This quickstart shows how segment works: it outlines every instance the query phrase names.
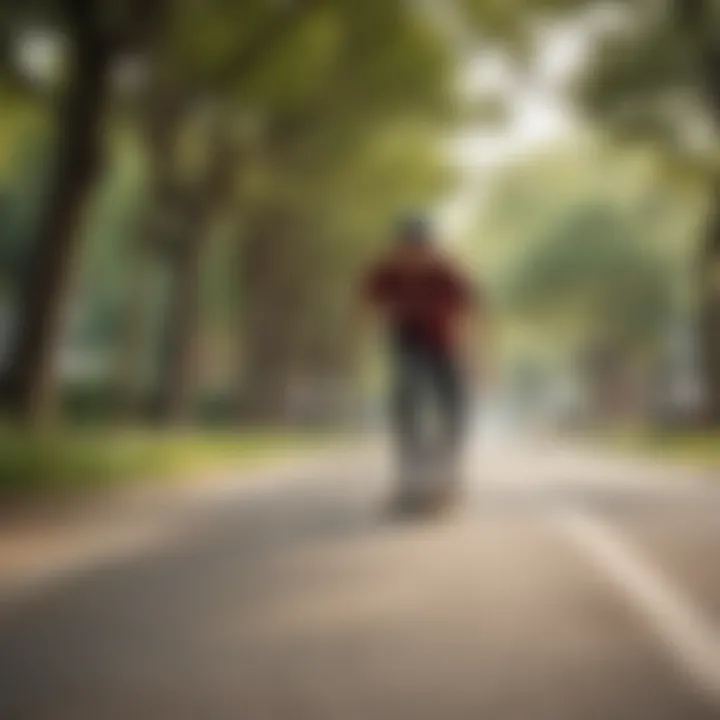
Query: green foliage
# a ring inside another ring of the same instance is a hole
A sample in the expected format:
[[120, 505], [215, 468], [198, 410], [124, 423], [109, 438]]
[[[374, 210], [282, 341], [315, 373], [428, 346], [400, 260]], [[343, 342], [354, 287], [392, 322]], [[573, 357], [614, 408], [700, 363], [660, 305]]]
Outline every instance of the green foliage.
[[686, 3], [698, 9], [695, 15], [683, 19], [684, 0], [673, 0], [667, 3], [628, 4], [624, 28], [605, 35], [597, 48], [592, 62], [578, 84], [577, 97], [596, 119], [600, 120], [621, 138], [635, 140], [652, 140], [675, 164], [692, 165], [697, 173], [715, 172], [718, 162], [716, 90], [710, 73], [708, 49], [717, 45], [720, 32], [713, 14], [717, 4], [710, 2]]
[[522, 314], [535, 318], [544, 317], [547, 325], [548, 317], [575, 318], [577, 326], [591, 337], [613, 337], [618, 343], [640, 345], [649, 341], [657, 341], [667, 326], [672, 298], [669, 292], [671, 276], [670, 270], [636, 241], [643, 229], [633, 226], [615, 210], [599, 203], [573, 209], [526, 255], [515, 269], [507, 292], [510, 303]]
[[540, 22], [555, 18], [576, 13], [577, 11], [596, 4], [597, 0], [459, 0], [456, 6], [462, 17], [468, 21], [481, 39], [501, 44], [515, 52], [520, 57], [527, 54], [534, 42], [534, 34]]
[[583, 385], [592, 380], [585, 371], [583, 358], [599, 347], [611, 348], [620, 362], [639, 363], [646, 377], [667, 359], [668, 332], [690, 326], [694, 303], [694, 264], [698, 226], [704, 211], [703, 193], [697, 188], [680, 190], [674, 179], [658, 173], [653, 153], [620, 151], [612, 144], [591, 143], [571, 153], [561, 147], [507, 169], [493, 186], [477, 230], [473, 261], [481, 270], [494, 302], [499, 351], [511, 387], [524, 395], [529, 385], [540, 390], [556, 382]]

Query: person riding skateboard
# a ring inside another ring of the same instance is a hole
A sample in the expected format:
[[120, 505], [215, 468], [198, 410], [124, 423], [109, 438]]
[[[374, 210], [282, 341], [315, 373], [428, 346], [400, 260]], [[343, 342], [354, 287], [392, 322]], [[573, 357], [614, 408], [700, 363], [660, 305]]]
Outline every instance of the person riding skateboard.
[[[391, 403], [391, 420], [400, 455], [401, 470], [400, 504], [409, 501], [408, 495], [419, 489], [418, 475], [439, 458], [446, 492], [454, 478], [467, 423], [468, 353], [471, 340], [471, 322], [479, 305], [478, 293], [456, 264], [437, 246], [428, 222], [420, 216], [410, 216], [399, 221], [391, 247], [371, 266], [364, 279], [363, 295], [373, 312], [380, 317], [385, 327], [392, 368]], [[424, 438], [423, 421], [428, 398], [433, 401], [440, 432], [429, 447]]]

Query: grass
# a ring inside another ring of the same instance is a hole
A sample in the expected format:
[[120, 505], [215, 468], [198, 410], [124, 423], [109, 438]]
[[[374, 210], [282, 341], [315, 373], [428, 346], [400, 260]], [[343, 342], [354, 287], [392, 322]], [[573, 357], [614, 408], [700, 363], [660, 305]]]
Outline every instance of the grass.
[[619, 449], [642, 453], [650, 457], [671, 462], [676, 462], [704, 469], [720, 468], [720, 432], [669, 432], [633, 431], [614, 435], [611, 439], [611, 444]]
[[226, 467], [246, 467], [277, 458], [283, 454], [326, 447], [340, 439], [328, 433], [277, 432], [256, 430], [241, 432], [164, 432], [141, 430], [65, 430], [39, 435], [5, 425], [0, 425], [0, 500], [64, 494], [75, 491], [89, 490], [135, 481], [187, 477]]

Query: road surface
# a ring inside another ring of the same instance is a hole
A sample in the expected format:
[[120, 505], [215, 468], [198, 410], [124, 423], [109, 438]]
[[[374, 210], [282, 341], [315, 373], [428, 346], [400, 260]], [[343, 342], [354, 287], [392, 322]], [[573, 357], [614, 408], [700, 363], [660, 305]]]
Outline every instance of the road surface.
[[[81, 554], [59, 552], [73, 528], [55, 529], [54, 554], [39, 540], [0, 573], [0, 718], [7, 720], [332, 720], [593, 720], [718, 720], [720, 716], [720, 487], [687, 473], [540, 442], [477, 451], [469, 461], [465, 502], [455, 514], [434, 522], [393, 520], [383, 510], [389, 476], [381, 458], [370, 452], [286, 472], [271, 482], [233, 483], [159, 507], [134, 506], [83, 537]], [[38, 565], [37, 553], [52, 559]]]

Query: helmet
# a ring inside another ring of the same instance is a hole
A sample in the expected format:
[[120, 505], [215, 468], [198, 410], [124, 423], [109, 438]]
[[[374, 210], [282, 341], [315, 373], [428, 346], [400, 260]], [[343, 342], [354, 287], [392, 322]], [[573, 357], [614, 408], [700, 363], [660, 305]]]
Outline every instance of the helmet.
[[431, 241], [431, 232], [429, 220], [424, 215], [414, 213], [402, 216], [397, 222], [396, 231], [396, 236], [399, 242], [403, 244], [429, 244]]

